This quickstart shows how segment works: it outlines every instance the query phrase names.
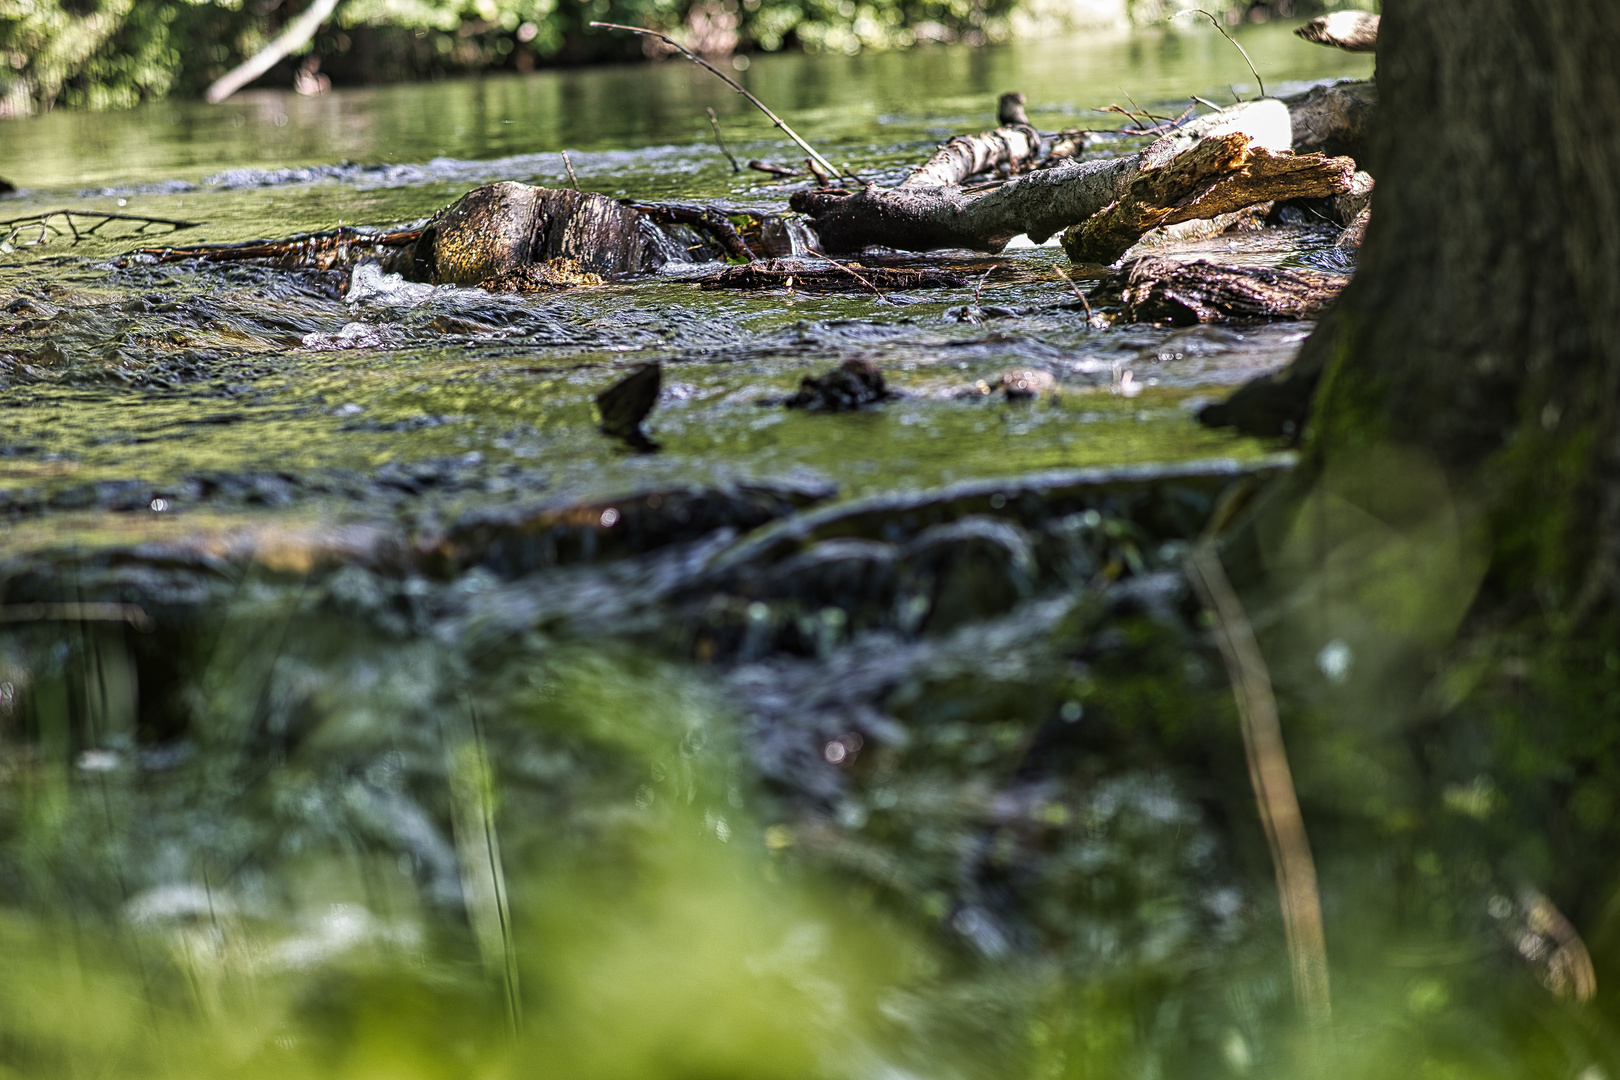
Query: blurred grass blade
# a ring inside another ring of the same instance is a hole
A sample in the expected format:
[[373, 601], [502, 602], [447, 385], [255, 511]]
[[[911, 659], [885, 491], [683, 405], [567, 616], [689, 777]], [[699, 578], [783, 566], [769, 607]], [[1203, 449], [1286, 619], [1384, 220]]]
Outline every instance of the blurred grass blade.
[[1329, 977], [1320, 900], [1314, 864], [1282, 736], [1276, 702], [1268, 670], [1252, 628], [1211, 543], [1204, 541], [1195, 546], [1188, 561], [1189, 577], [1214, 619], [1215, 635], [1233, 687], [1253, 789], [1274, 864], [1296, 998], [1306, 1018], [1313, 1026], [1327, 1023], [1331, 1016]]
[[511, 932], [511, 915], [494, 814], [493, 780], [476, 711], [469, 710], [472, 739], [457, 746], [447, 745], [453, 831], [460, 869], [464, 904], [486, 971], [501, 980], [505, 997], [509, 1026], [514, 1036], [520, 1027], [521, 999], [514, 944]]

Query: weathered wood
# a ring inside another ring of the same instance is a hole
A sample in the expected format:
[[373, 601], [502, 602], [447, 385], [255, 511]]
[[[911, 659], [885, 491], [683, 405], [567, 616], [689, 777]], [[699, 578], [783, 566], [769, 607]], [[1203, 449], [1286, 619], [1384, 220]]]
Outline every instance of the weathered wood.
[[1203, 261], [1186, 264], [1159, 257], [1144, 257], [1128, 263], [1099, 286], [1099, 294], [1117, 294], [1123, 306], [1122, 319], [1131, 322], [1155, 322], [1179, 325], [1309, 318], [1319, 315], [1347, 285], [1349, 278], [1309, 271], [1287, 270], [1264, 267], [1220, 266]]
[[951, 248], [998, 252], [1015, 236], [1026, 233], [1037, 244], [1124, 197], [1141, 170], [1164, 165], [1205, 138], [1239, 132], [1247, 136], [1250, 145], [1275, 152], [1289, 150], [1295, 142], [1289, 106], [1274, 98], [1238, 104], [1199, 118], [1154, 142], [1141, 153], [1111, 160], [1070, 162], [1013, 179], [988, 193], [970, 194], [957, 187], [905, 187], [882, 191], [869, 184], [860, 191], [826, 188], [797, 193], [792, 198], [793, 208], [810, 216], [826, 251], [856, 251], [875, 244], [909, 251]]
[[1348, 156], [1356, 159], [1360, 167], [1366, 168], [1374, 118], [1378, 100], [1376, 83], [1369, 81], [1352, 81], [1311, 88], [1306, 92], [1281, 99], [1288, 108], [1293, 132], [1292, 149], [1297, 153], [1321, 152], [1333, 156]]
[[1364, 239], [1367, 228], [1370, 221], [1370, 207], [1361, 210], [1344, 228], [1335, 242], [1335, 247], [1342, 250], [1353, 251], [1359, 249]]
[[474, 189], [430, 220], [417, 244], [412, 268], [414, 278], [436, 284], [476, 285], [488, 279], [509, 275], [527, 265], [560, 258], [573, 259], [583, 270], [605, 274], [637, 273], [655, 269], [662, 259], [642, 227], [642, 214], [605, 196], [562, 189], [549, 189], [512, 182], [501, 182]]
[[1006, 126], [976, 135], [958, 136], [938, 148], [935, 153], [900, 184], [899, 189], [959, 185], [971, 176], [1004, 166], [1014, 174], [1033, 163], [1039, 152], [1041, 141], [1037, 131], [1027, 126]]
[[1121, 257], [1150, 229], [1196, 219], [1215, 218], [1259, 203], [1291, 198], [1320, 198], [1349, 191], [1355, 163], [1349, 158], [1325, 158], [1318, 154], [1300, 156], [1250, 148], [1243, 132], [1209, 138], [1162, 166], [1143, 169], [1120, 199], [1064, 233], [1062, 246], [1074, 262], [1109, 264]]
[[1364, 12], [1346, 11], [1333, 13], [1314, 19], [1295, 30], [1295, 34], [1305, 40], [1354, 52], [1372, 52], [1376, 50], [1380, 20], [1380, 16]]

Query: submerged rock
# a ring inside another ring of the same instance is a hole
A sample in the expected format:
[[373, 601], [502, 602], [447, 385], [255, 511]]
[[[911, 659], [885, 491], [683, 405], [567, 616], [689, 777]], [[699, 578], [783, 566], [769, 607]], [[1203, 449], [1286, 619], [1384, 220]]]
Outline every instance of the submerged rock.
[[641, 427], [642, 422], [656, 404], [662, 384], [660, 363], [655, 362], [638, 366], [633, 373], [599, 394], [595, 400], [601, 415], [601, 428], [604, 433], [624, 441], [637, 450], [645, 452], [658, 449], [658, 445], [646, 436]]
[[999, 385], [1009, 399], [1018, 400], [1027, 400], [1054, 395], [1058, 390], [1057, 380], [1051, 373], [1041, 369], [1030, 368], [1008, 370], [1001, 375]]
[[863, 406], [887, 400], [895, 395], [888, 389], [882, 372], [869, 360], [853, 359], [844, 362], [840, 367], [821, 376], [804, 378], [797, 393], [784, 401], [785, 407], [825, 412], [853, 411]]
[[477, 285], [489, 280], [526, 281], [527, 267], [567, 258], [580, 271], [599, 274], [641, 273], [655, 269], [663, 260], [642, 214], [600, 194], [538, 187], [512, 182], [502, 182], [473, 189], [431, 219], [416, 244], [411, 276], [435, 284]]

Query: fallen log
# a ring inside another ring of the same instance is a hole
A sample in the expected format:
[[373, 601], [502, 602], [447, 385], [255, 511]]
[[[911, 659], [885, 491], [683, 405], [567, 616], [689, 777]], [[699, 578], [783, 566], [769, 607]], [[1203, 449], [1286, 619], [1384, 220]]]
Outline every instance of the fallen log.
[[1376, 50], [1380, 21], [1380, 16], [1364, 12], [1346, 11], [1328, 14], [1312, 20], [1295, 30], [1295, 34], [1304, 40], [1353, 52], [1372, 52]]
[[[1163, 166], [1207, 137], [1242, 133], [1250, 146], [1278, 153], [1294, 148], [1294, 128], [1289, 106], [1276, 98], [1243, 103], [1203, 116], [1159, 139], [1140, 153], [1111, 160], [1074, 161], [1016, 178], [991, 191], [973, 195], [956, 186], [898, 188], [881, 191], [871, 184], [858, 191], [823, 188], [794, 194], [790, 205], [811, 217], [825, 250], [849, 252], [877, 245], [906, 250], [955, 248], [999, 253], [1019, 233], [1038, 244], [1124, 198], [1142, 170]], [[1220, 212], [1240, 208], [1224, 203]]]
[[1345, 287], [1349, 278], [1315, 272], [1244, 266], [1217, 266], [1201, 260], [1187, 265], [1160, 257], [1145, 257], [1131, 261], [1099, 285], [1098, 295], [1116, 295], [1123, 305], [1122, 319], [1127, 322], [1169, 323], [1175, 325], [1305, 319], [1319, 315]]
[[206, 262], [260, 262], [281, 268], [322, 270], [351, 267], [364, 260], [373, 259], [380, 263], [386, 272], [395, 272], [407, 266], [422, 230], [414, 228], [383, 231], [341, 225], [335, 229], [274, 240], [264, 239], [239, 243], [137, 248], [113, 263], [116, 267], [128, 266], [131, 258], [144, 257], [162, 263], [196, 260]]
[[1325, 158], [1318, 154], [1300, 156], [1249, 147], [1247, 135], [1236, 132], [1209, 138], [1162, 166], [1143, 169], [1120, 199], [1063, 233], [1063, 247], [1073, 263], [1111, 264], [1125, 254], [1149, 230], [1196, 219], [1213, 219], [1259, 203], [1292, 198], [1321, 198], [1349, 191], [1355, 163], [1350, 158]]

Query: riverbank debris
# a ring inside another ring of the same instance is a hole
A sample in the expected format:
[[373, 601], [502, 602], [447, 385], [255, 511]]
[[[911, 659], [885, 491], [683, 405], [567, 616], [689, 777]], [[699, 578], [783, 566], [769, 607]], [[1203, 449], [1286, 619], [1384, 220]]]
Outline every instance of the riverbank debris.
[[1163, 323], [1175, 325], [1313, 318], [1320, 314], [1349, 283], [1346, 277], [1310, 271], [1246, 266], [1218, 266], [1203, 260], [1185, 264], [1170, 259], [1149, 256], [1130, 261], [1103, 282], [1099, 292], [1116, 294], [1122, 304], [1121, 321]]
[[732, 267], [698, 281], [699, 288], [706, 289], [770, 290], [777, 289], [817, 292], [856, 292], [880, 289], [902, 290], [909, 289], [960, 288], [967, 284], [966, 276], [950, 271], [867, 266], [857, 262], [842, 263], [827, 258], [822, 266], [796, 259], [782, 258], [756, 261], [747, 265]]

